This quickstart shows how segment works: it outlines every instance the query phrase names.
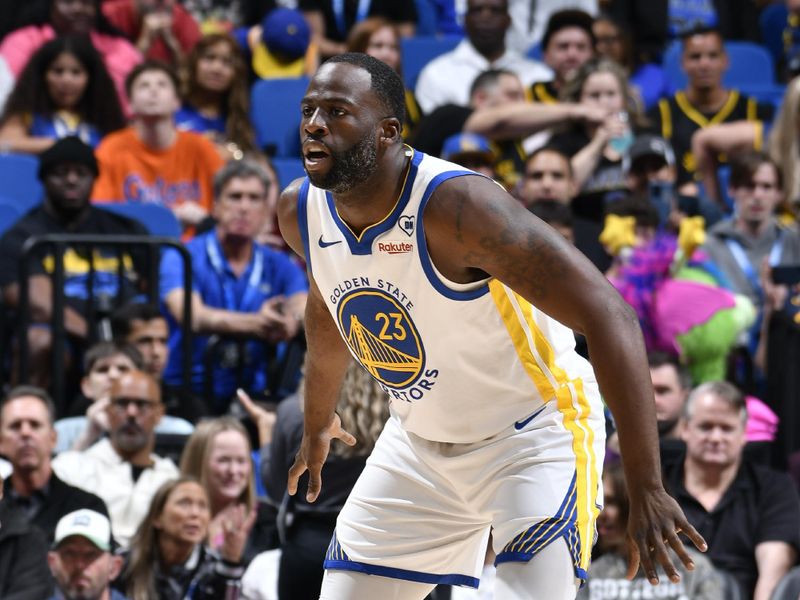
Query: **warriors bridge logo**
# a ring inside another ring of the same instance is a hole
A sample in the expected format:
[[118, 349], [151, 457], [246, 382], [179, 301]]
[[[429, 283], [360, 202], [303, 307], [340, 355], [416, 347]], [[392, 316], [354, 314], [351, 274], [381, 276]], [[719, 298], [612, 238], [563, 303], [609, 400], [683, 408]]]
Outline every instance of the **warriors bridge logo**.
[[339, 303], [337, 315], [339, 325], [351, 350], [365, 368], [375, 379], [389, 388], [401, 389], [413, 384], [423, 371], [425, 360], [424, 351], [419, 334], [405, 307], [386, 291], [371, 288], [354, 290], [343, 296]]

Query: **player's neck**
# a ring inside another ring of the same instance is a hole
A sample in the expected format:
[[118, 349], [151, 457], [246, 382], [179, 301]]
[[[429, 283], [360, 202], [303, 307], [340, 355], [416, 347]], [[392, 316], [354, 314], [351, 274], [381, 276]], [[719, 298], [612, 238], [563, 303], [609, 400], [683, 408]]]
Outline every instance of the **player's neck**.
[[382, 220], [391, 212], [402, 192], [411, 160], [405, 151], [405, 146], [397, 144], [383, 158], [377, 169], [367, 180], [350, 190], [340, 194], [333, 194], [338, 213], [354, 233], [358, 235], [366, 228]]
[[167, 149], [173, 145], [177, 136], [177, 131], [174, 124], [174, 117], [171, 115], [166, 117], [150, 118], [146, 119], [142, 118], [138, 118], [134, 120], [133, 125], [138, 138], [146, 147], [156, 150], [163, 150]]
[[686, 92], [687, 100], [697, 109], [702, 112], [717, 112], [728, 98], [729, 92], [725, 87], [720, 86], [712, 88], [699, 88], [689, 87]]

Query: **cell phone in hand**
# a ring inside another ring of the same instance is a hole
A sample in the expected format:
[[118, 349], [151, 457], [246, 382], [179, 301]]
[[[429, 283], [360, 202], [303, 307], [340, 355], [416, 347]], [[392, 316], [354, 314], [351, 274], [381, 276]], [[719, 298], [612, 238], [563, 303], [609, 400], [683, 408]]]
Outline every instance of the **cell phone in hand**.
[[792, 286], [800, 283], [800, 265], [786, 265], [784, 266], [775, 266], [771, 268], [772, 280], [775, 284], [782, 284]]

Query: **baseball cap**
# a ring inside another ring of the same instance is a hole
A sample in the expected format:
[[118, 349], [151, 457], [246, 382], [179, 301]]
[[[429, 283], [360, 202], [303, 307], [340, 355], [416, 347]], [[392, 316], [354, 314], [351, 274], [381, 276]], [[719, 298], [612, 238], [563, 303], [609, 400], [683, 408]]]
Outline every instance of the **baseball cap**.
[[302, 76], [307, 70], [306, 54], [310, 51], [311, 31], [300, 11], [284, 8], [277, 8], [267, 13], [261, 23], [261, 36], [251, 41], [253, 71], [261, 78], [293, 78]]
[[664, 138], [654, 135], [646, 134], [636, 137], [623, 159], [623, 172], [628, 173], [635, 161], [646, 156], [654, 156], [662, 158], [668, 166], [675, 166], [675, 158], [673, 150], [669, 143]]
[[67, 538], [73, 536], [80, 536], [86, 538], [102, 551], [111, 551], [111, 526], [108, 517], [89, 509], [80, 509], [64, 516], [58, 521], [55, 532], [53, 547], [57, 547]]
[[446, 138], [443, 143], [441, 155], [445, 160], [457, 162], [466, 158], [485, 160], [488, 164], [492, 164], [495, 160], [495, 156], [487, 139], [480, 135], [472, 133], [459, 133]]

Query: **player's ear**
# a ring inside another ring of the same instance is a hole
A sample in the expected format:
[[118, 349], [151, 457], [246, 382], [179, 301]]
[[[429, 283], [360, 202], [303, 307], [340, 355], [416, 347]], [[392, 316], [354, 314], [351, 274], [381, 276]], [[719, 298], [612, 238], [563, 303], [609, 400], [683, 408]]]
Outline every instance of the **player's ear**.
[[402, 127], [399, 121], [396, 117], [386, 117], [381, 122], [381, 141], [384, 145], [389, 146], [398, 141], [401, 141], [401, 133]]

